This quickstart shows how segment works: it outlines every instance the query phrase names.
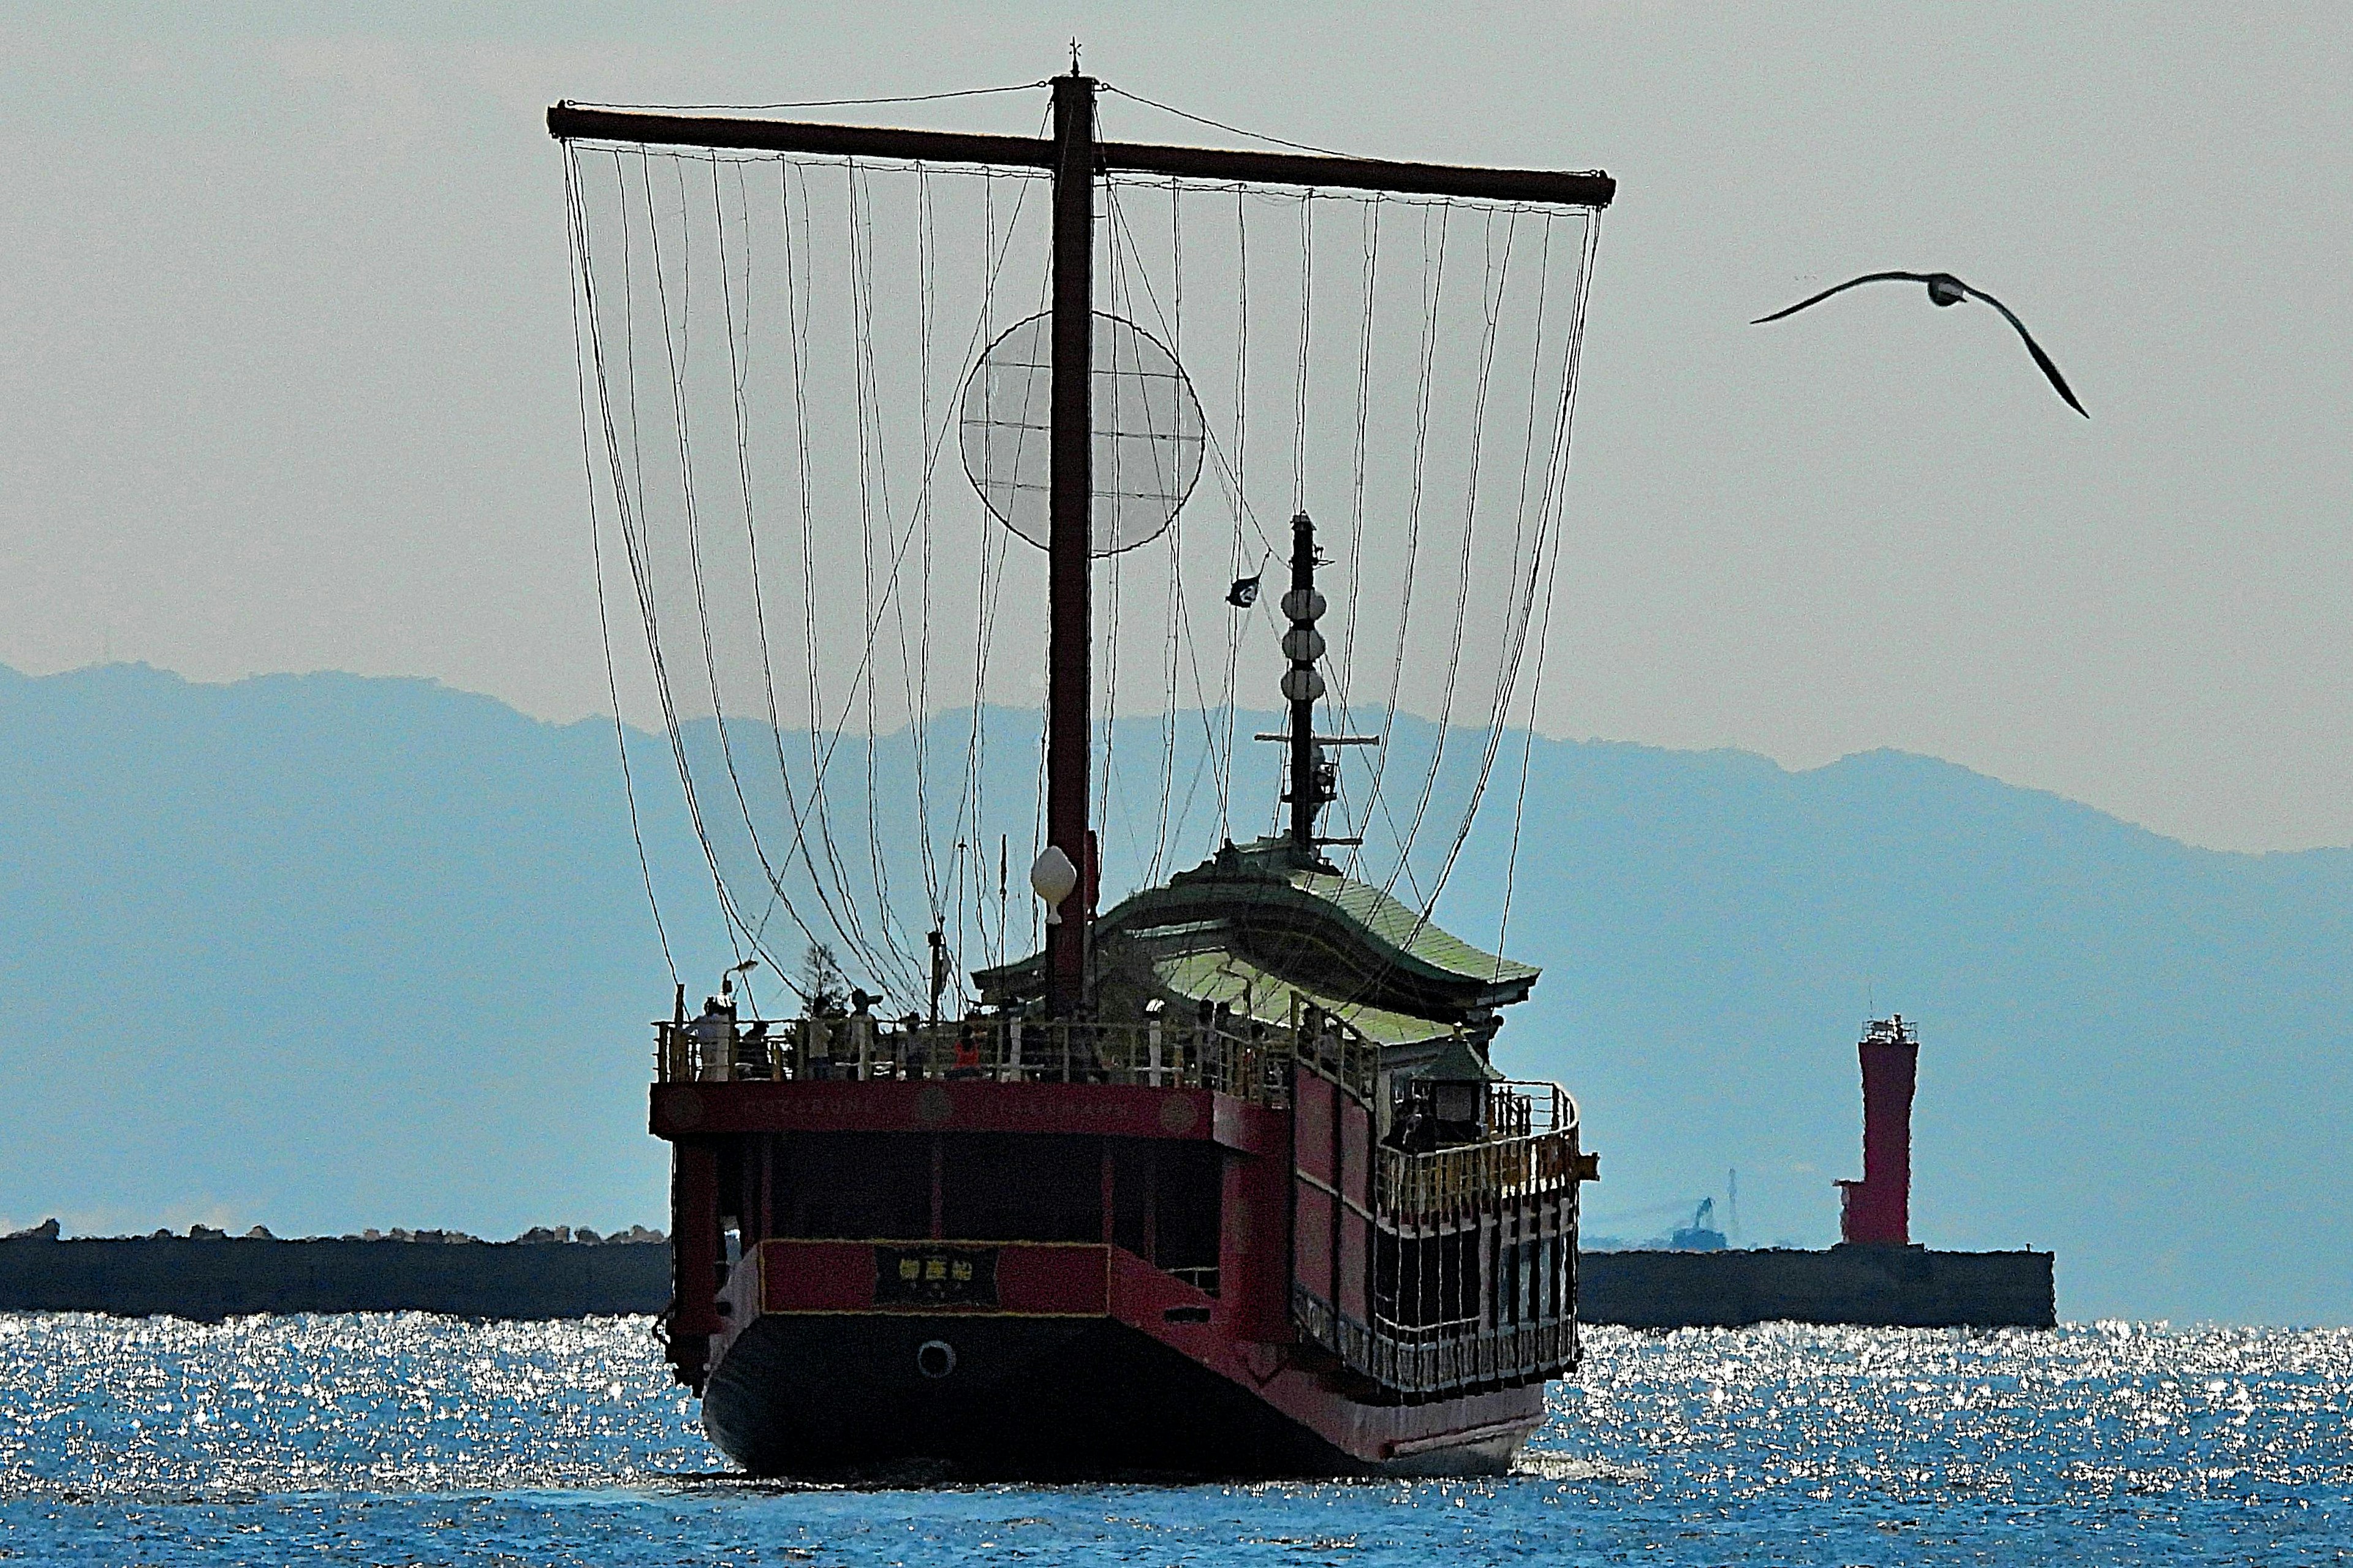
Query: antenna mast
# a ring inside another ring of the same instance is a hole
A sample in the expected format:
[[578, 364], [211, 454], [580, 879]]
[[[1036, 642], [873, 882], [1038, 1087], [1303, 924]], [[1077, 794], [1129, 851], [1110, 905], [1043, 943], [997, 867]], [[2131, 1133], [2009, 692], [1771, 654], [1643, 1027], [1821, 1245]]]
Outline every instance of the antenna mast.
[[1294, 517], [1291, 586], [1281, 605], [1291, 624], [1282, 639], [1282, 648], [1292, 664], [1282, 679], [1282, 691], [1290, 705], [1289, 764], [1290, 838], [1311, 858], [1316, 853], [1315, 819], [1325, 796], [1318, 765], [1318, 747], [1313, 723], [1314, 703], [1324, 695], [1324, 681], [1314, 666], [1325, 645], [1315, 625], [1326, 606], [1314, 584], [1315, 555], [1314, 524], [1303, 510]]

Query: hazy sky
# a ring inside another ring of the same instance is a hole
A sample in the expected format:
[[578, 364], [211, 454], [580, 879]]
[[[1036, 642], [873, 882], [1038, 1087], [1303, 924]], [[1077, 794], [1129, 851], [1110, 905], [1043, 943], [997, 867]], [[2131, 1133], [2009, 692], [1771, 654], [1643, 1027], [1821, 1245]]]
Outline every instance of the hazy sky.
[[[1385, 155], [1609, 170], [1622, 182], [1596, 272], [1544, 726], [1549, 732], [1762, 751], [1794, 765], [1893, 744], [2061, 792], [2197, 843], [2244, 849], [2353, 843], [2352, 482], [2353, 140], [2345, 130], [2353, 11], [2317, 8], [1371, 7], [490, 6], [441, 13], [332, 6], [84, 7], [0, 22], [0, 130], [7, 153], [0, 246], [0, 660], [34, 672], [136, 658], [205, 679], [317, 668], [427, 675], [565, 719], [602, 701], [578, 455], [559, 158], [539, 119], [552, 99], [723, 103], [923, 92], [1044, 77], [1081, 35], [1091, 70], [1134, 91], [1293, 140]], [[2017, 307], [2064, 368], [2094, 417], [2067, 412], [1990, 311], [1931, 310], [1916, 292], [1866, 291], [1767, 329], [1746, 320], [1858, 270], [1951, 269]], [[904, 122], [1029, 131], [1040, 106], [1003, 98], [868, 111]], [[1114, 100], [1107, 135], [1230, 141]]]

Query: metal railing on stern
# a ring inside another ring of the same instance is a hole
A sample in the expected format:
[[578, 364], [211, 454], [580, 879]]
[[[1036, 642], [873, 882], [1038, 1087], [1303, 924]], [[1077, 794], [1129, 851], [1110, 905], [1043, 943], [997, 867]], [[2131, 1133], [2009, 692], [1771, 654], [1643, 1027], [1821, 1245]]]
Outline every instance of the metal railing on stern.
[[657, 1022], [656, 1074], [659, 1082], [900, 1080], [971, 1080], [1007, 1083], [1096, 1083], [1217, 1089], [1263, 1106], [1287, 1106], [1293, 1042], [1289, 1030], [1230, 1018], [1155, 1020], [1136, 1024], [985, 1017], [951, 1021], [891, 1020], [866, 1016], [780, 1020], [730, 1020], [706, 1016], [701, 1019]]

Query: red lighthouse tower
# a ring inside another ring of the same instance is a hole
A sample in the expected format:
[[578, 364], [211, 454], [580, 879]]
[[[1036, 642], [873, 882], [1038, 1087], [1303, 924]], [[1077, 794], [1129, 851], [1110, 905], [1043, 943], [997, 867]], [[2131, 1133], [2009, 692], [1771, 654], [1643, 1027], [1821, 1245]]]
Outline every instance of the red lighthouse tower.
[[1838, 1182], [1842, 1196], [1841, 1236], [1846, 1245], [1909, 1246], [1910, 1115], [1915, 1085], [1918, 1047], [1917, 1026], [1898, 1016], [1868, 1022], [1859, 1045], [1864, 1113], [1862, 1180]]

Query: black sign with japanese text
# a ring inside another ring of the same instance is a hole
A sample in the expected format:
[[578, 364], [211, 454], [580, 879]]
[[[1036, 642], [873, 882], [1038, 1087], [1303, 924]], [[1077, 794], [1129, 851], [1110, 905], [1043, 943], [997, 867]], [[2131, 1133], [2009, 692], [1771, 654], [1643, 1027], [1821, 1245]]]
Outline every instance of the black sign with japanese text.
[[997, 1303], [996, 1279], [997, 1248], [988, 1247], [876, 1247], [875, 1301], [879, 1304], [945, 1304], [995, 1307]]

